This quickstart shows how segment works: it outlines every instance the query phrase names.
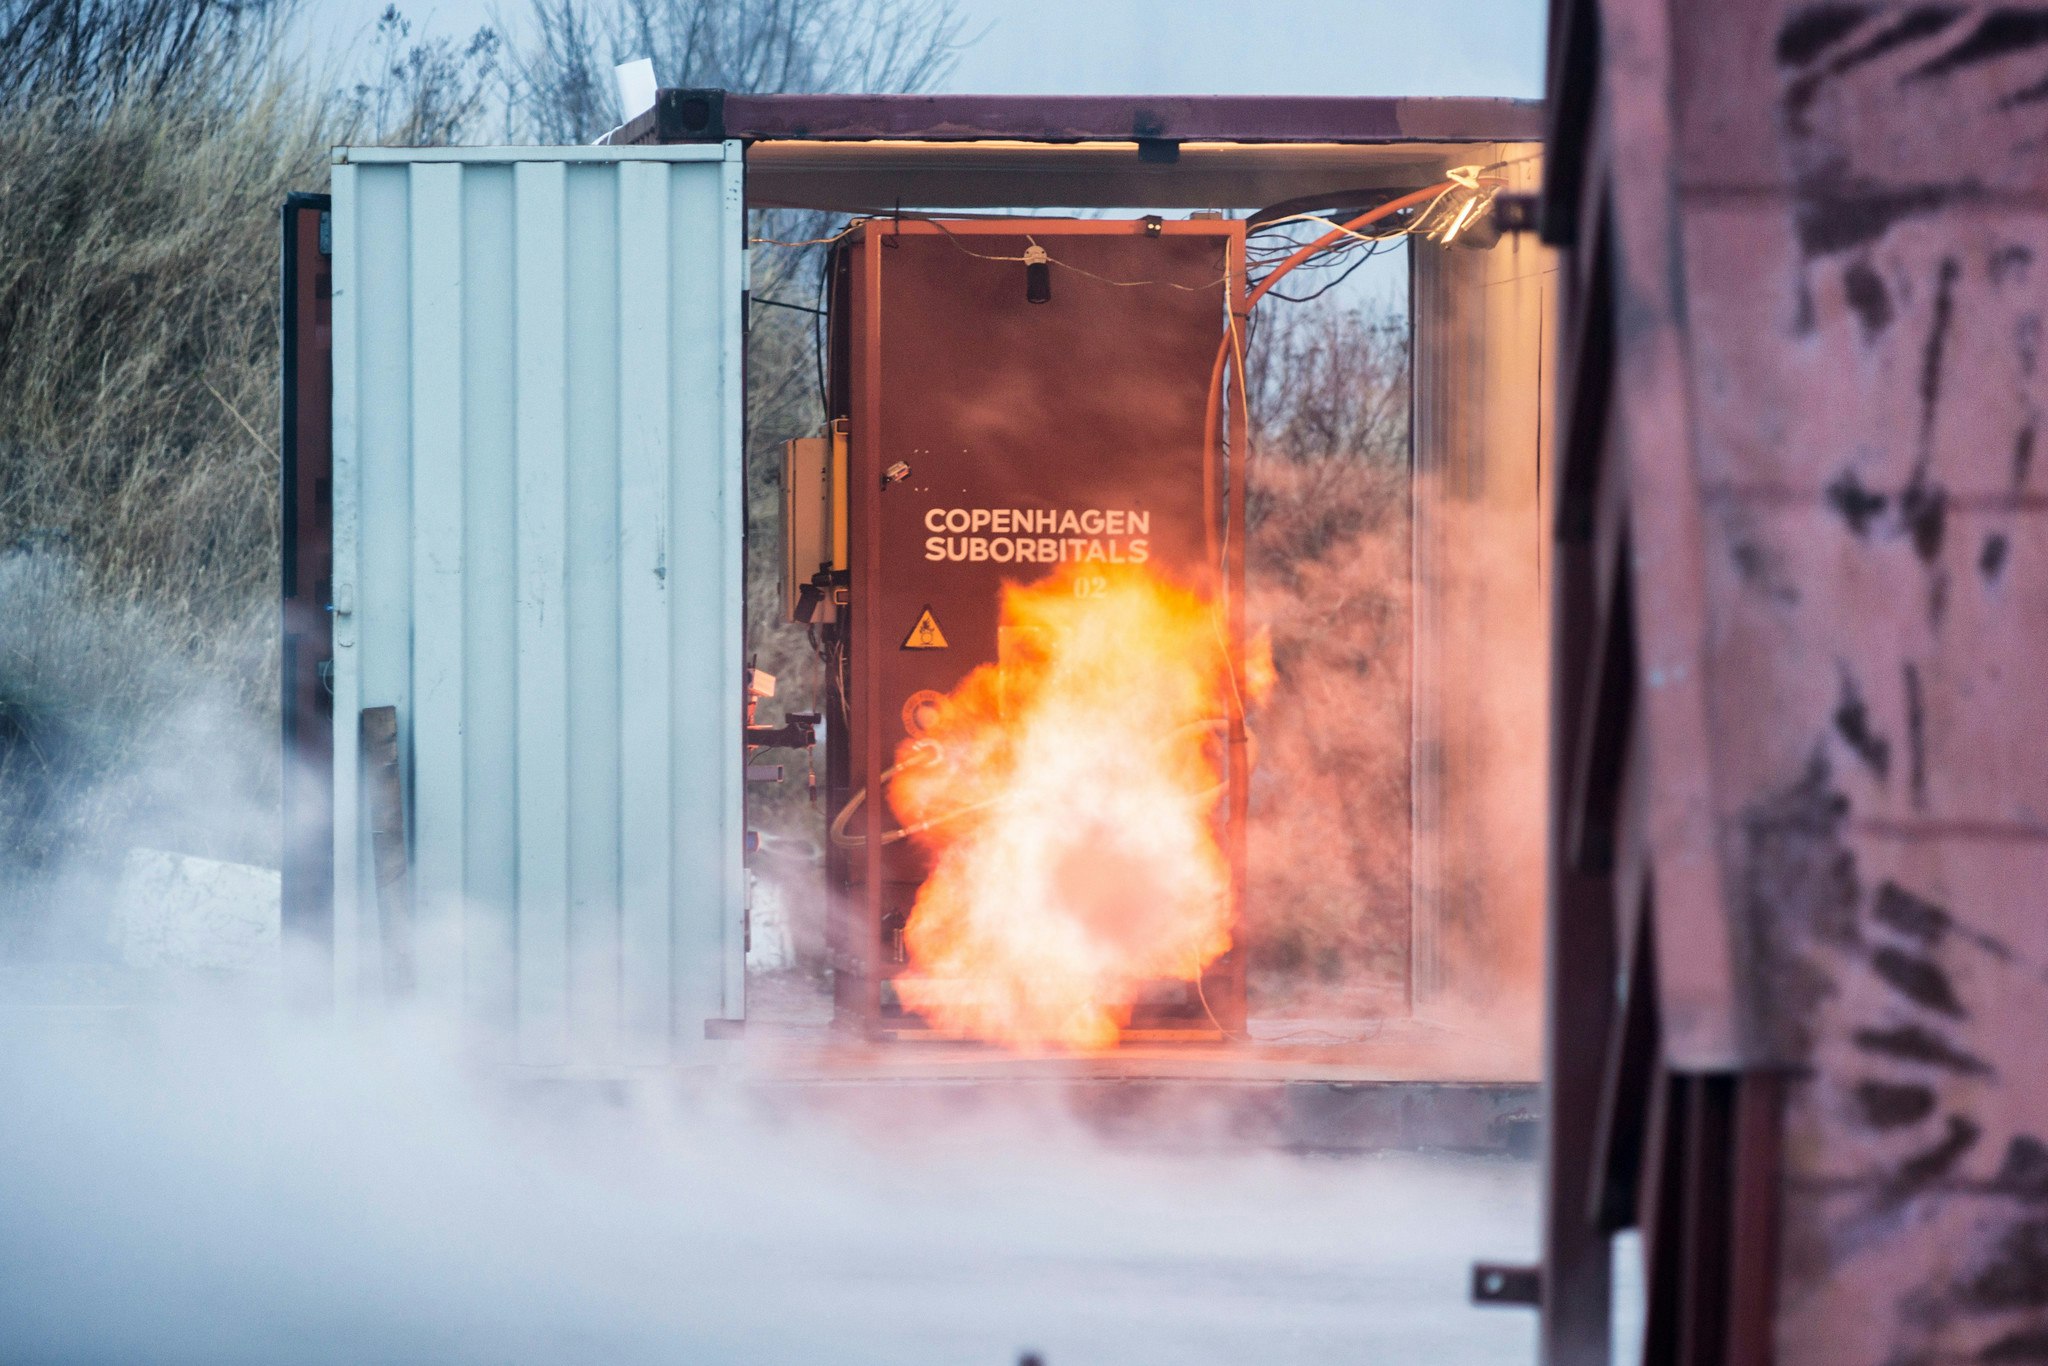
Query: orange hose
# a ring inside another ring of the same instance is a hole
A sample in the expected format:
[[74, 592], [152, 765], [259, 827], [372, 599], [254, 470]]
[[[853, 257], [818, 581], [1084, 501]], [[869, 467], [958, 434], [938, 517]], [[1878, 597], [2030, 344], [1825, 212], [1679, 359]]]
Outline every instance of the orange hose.
[[[1233, 314], [1247, 318], [1251, 309], [1280, 279], [1303, 262], [1360, 229], [1393, 214], [1430, 201], [1457, 186], [1457, 182], [1445, 181], [1390, 200], [1360, 215], [1298, 249], [1264, 277], [1245, 298], [1241, 308], [1233, 307]], [[1220, 343], [1212, 369], [1207, 397], [1204, 434], [1205, 524], [1210, 564], [1216, 563], [1216, 483], [1217, 442], [1222, 416], [1223, 381], [1238, 321], [1234, 317]]]

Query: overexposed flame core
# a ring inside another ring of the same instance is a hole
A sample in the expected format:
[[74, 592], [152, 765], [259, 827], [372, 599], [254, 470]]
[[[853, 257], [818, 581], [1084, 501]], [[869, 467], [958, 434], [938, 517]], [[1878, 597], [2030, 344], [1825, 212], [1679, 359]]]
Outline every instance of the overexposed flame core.
[[[899, 999], [939, 1031], [1026, 1047], [1104, 1048], [1115, 1043], [1137, 989], [1159, 979], [1192, 980], [1231, 945], [1230, 871], [1218, 838], [1225, 741], [1235, 691], [1213, 602], [1140, 567], [1075, 566], [1031, 585], [1004, 586], [1001, 663], [979, 668], [937, 706], [923, 740], [905, 742], [889, 799], [895, 811], [935, 858], [904, 932], [910, 967], [896, 983]], [[1270, 679], [1270, 663], [1248, 660], [1249, 692]]]

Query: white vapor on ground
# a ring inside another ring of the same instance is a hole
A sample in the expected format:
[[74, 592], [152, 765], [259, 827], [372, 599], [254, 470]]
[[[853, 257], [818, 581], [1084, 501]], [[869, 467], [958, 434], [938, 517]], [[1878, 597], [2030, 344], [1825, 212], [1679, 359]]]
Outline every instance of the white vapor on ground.
[[823, 1112], [772, 1122], [739, 1084], [667, 1074], [637, 1082], [521, 1082], [459, 1060], [453, 1035], [410, 1021], [305, 1024], [262, 1011], [186, 1005], [110, 1010], [30, 1008], [0, 999], [0, 1361], [203, 1363], [1009, 1363], [1033, 1349], [1051, 1366], [1226, 1362], [1500, 1363], [1529, 1361], [1533, 1322], [1523, 1312], [1473, 1309], [1463, 1301], [1471, 1259], [1528, 1254], [1534, 1237], [1534, 1172], [1525, 1163], [1411, 1155], [1349, 1158], [1103, 1147], [1055, 1113], [1029, 1124], [901, 1113], [892, 1132], [847, 1128]]

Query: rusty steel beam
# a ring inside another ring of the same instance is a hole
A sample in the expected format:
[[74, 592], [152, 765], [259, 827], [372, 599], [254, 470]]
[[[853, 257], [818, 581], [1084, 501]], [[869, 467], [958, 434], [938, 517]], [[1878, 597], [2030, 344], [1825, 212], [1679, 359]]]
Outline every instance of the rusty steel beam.
[[1036, 96], [765, 94], [675, 88], [659, 90], [654, 108], [626, 124], [612, 139], [621, 144], [743, 139], [1086, 142], [1139, 140], [1158, 156], [1169, 159], [1176, 144], [1187, 142], [1307, 143], [1486, 142], [1540, 140], [1545, 130], [1541, 104], [1536, 101], [1474, 97], [1158, 96]]

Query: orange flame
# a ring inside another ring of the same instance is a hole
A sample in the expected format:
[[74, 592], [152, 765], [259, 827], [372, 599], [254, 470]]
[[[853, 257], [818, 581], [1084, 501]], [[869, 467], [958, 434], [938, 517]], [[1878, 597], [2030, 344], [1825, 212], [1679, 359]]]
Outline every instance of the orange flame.
[[[1191, 981], [1231, 944], [1230, 875], [1215, 821], [1224, 793], [1223, 754], [1235, 694], [1216, 605], [1137, 566], [1073, 566], [1029, 586], [1005, 585], [1002, 607], [1002, 662], [978, 668], [927, 713], [925, 734], [900, 746], [890, 806], [936, 857], [904, 931], [911, 968], [896, 981], [899, 999], [941, 1032], [1028, 1047], [1054, 1044], [1090, 1050], [1114, 1045], [1141, 985], [1163, 979]], [[1245, 661], [1243, 691], [1262, 695], [1273, 670], [1262, 638]]]

